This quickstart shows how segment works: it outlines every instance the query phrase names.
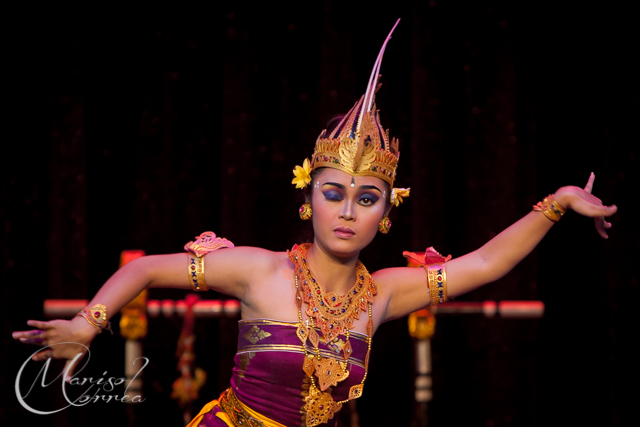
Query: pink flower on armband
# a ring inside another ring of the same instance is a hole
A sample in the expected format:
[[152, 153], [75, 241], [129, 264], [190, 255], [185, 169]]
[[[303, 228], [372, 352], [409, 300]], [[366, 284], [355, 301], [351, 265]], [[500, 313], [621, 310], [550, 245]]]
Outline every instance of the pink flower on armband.
[[425, 250], [424, 256], [423, 254], [418, 254], [414, 252], [404, 251], [403, 256], [412, 260], [420, 264], [426, 265], [446, 262], [453, 258], [449, 254], [446, 258], [442, 255], [432, 247], [430, 247]]

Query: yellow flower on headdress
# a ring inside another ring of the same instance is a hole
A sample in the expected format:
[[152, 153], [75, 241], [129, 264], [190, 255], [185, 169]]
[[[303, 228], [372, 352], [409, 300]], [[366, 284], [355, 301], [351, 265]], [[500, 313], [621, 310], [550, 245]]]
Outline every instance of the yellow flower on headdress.
[[302, 189], [308, 185], [311, 181], [311, 175], [310, 177], [311, 170], [310, 163], [308, 159], [304, 159], [303, 166], [296, 166], [294, 170], [293, 169], [294, 178], [291, 183], [296, 185], [296, 188]]
[[391, 203], [395, 205], [397, 208], [403, 201], [403, 197], [405, 198], [409, 197], [410, 192], [410, 188], [393, 188], [391, 192]]

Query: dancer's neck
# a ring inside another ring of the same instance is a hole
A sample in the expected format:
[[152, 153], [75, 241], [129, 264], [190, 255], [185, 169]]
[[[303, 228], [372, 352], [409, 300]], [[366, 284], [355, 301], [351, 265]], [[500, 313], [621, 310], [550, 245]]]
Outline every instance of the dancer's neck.
[[339, 295], [344, 295], [354, 286], [356, 281], [355, 272], [359, 253], [352, 256], [342, 258], [334, 255], [329, 252], [321, 245], [315, 242], [307, 252], [307, 260], [312, 273], [325, 292], [333, 292]]

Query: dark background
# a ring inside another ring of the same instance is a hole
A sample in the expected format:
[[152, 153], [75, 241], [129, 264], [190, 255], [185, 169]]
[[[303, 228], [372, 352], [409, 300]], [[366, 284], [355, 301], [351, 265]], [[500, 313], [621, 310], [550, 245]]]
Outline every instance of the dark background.
[[[439, 318], [433, 343], [434, 398], [429, 410], [430, 426], [638, 425], [638, 368], [638, 225], [638, 30], [631, 9], [609, 5], [564, 7], [536, 2], [424, 2], [380, 8], [326, 1], [305, 7], [225, 6], [160, 20], [147, 11], [97, 13], [83, 18], [57, 11], [33, 20], [8, 12], [2, 34], [1, 264], [3, 337], [0, 424], [21, 422], [51, 425], [181, 425], [181, 411], [169, 395], [176, 372], [174, 352], [181, 324], [178, 319], [152, 319], [144, 350], [152, 363], [144, 372], [146, 402], [133, 408], [120, 403], [92, 404], [46, 416], [33, 415], [19, 405], [13, 387], [18, 369], [34, 350], [13, 342], [9, 331], [24, 329], [26, 319], [42, 318], [42, 301], [53, 298], [90, 298], [117, 267], [121, 250], [142, 248], [149, 254], [179, 252], [186, 241], [208, 229], [235, 242], [280, 251], [297, 242], [303, 229], [297, 216], [299, 194], [290, 183], [293, 167], [311, 155], [315, 139], [333, 115], [345, 113], [364, 91], [377, 51], [396, 18], [403, 18], [385, 52], [378, 103], [384, 124], [402, 143], [397, 186], [413, 188], [411, 197], [392, 213], [392, 233], [378, 238], [361, 256], [371, 270], [404, 264], [402, 250], [422, 250], [429, 245], [456, 257], [475, 249], [530, 210], [530, 206], [562, 185], [584, 185], [591, 171], [597, 173], [593, 194], [619, 207], [607, 240], [599, 239], [590, 220], [570, 212], [510, 275], [458, 300], [544, 300], [544, 319], [487, 319], [477, 316]], [[412, 351], [405, 318], [383, 325], [374, 338], [370, 375], [358, 407], [363, 426], [410, 426], [412, 418]], [[235, 344], [235, 319], [198, 320], [198, 362], [210, 375], [196, 407], [215, 397], [228, 383]], [[123, 339], [104, 335], [95, 340], [87, 376], [123, 376]], [[51, 410], [64, 406], [58, 382], [46, 389], [33, 391], [32, 400]], [[184, 298], [185, 292], [150, 290], [151, 298]]]

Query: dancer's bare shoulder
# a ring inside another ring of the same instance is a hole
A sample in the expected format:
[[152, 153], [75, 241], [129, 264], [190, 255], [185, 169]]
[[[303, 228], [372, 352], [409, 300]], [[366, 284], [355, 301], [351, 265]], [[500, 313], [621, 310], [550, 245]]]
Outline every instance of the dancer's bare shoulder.
[[290, 321], [296, 321], [298, 317], [295, 302], [295, 285], [293, 265], [290, 261], [286, 252], [274, 252], [266, 251], [261, 254], [255, 254], [262, 257], [260, 270], [250, 273], [249, 281], [242, 299], [242, 319], [261, 318]]
[[206, 280], [209, 287], [242, 300], [248, 287], [255, 283], [256, 278], [272, 276], [287, 258], [285, 252], [274, 252], [258, 247], [240, 247], [228, 248], [212, 252], [205, 256], [205, 267]]

